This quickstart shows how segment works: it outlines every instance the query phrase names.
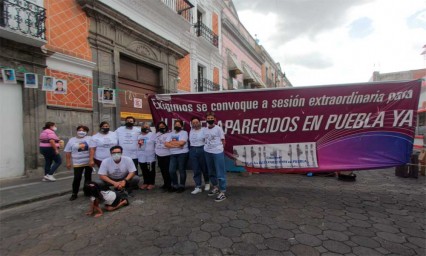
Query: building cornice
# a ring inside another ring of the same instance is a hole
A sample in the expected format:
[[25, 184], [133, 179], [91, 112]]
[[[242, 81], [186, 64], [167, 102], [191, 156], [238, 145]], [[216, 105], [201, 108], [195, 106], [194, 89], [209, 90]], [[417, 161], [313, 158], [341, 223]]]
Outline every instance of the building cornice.
[[96, 20], [100, 20], [115, 27], [117, 29], [125, 31], [128, 34], [134, 34], [136, 37], [143, 38], [151, 45], [153, 45], [163, 49], [167, 51], [171, 51], [180, 58], [183, 58], [189, 52], [178, 45], [168, 40], [148, 29], [144, 27], [138, 23], [130, 19], [126, 16], [120, 13], [108, 6], [98, 1], [86, 0], [76, 0], [81, 5], [83, 10], [87, 13], [88, 16], [93, 18]]
[[249, 43], [243, 38], [241, 34], [238, 30], [226, 17], [222, 17], [222, 27], [230, 32], [229, 34], [235, 38], [239, 43], [239, 44], [243, 46], [247, 51], [258, 63], [263, 64], [264, 62], [264, 58], [254, 50]]

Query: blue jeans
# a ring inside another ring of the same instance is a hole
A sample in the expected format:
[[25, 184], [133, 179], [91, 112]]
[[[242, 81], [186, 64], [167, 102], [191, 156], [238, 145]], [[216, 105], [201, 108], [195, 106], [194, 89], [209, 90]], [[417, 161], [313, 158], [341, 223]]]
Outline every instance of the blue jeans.
[[191, 147], [189, 153], [189, 158], [193, 172], [193, 178], [197, 188], [201, 187], [202, 182], [201, 179], [201, 175], [203, 175], [205, 183], [206, 184], [210, 183], [209, 182], [209, 177], [204, 154], [204, 146], [199, 146], [201, 147]]
[[[53, 175], [58, 168], [61, 164], [62, 162], [60, 154], [56, 154], [54, 149], [51, 147], [40, 147], [40, 153], [44, 156], [45, 160], [45, 168], [44, 166], [45, 171], [45, 175]], [[52, 163], [52, 162], [54, 162], [53, 166]]]
[[207, 166], [208, 171], [210, 176], [210, 180], [213, 186], [217, 186], [219, 183], [219, 190], [222, 192], [226, 192], [226, 187], [227, 183], [226, 180], [225, 161], [224, 152], [223, 152], [216, 154], [205, 152], [205, 158]]
[[[178, 188], [179, 187], [185, 187], [186, 179], [186, 165], [188, 154], [189, 153], [183, 153], [181, 154], [176, 154], [170, 155], [170, 164], [169, 169], [172, 187]], [[178, 184], [177, 170], [178, 172], [179, 170], [180, 181]]]

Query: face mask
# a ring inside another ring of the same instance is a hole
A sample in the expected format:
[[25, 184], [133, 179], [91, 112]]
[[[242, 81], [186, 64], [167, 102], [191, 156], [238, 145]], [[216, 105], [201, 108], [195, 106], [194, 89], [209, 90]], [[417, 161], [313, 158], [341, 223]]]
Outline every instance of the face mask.
[[52, 128], [53, 131], [57, 131], [57, 127], [55, 126], [53, 127]]
[[101, 128], [101, 132], [107, 134], [109, 132], [109, 128]]
[[120, 153], [113, 153], [112, 155], [112, 159], [117, 162], [120, 161], [122, 154]]
[[130, 128], [134, 126], [134, 123], [128, 122], [126, 122], [125, 125], [126, 127]]
[[207, 120], [207, 122], [209, 125], [213, 125], [215, 121], [213, 120]]
[[147, 133], [151, 130], [148, 128], [143, 128], [140, 130], [144, 133]]
[[79, 137], [83, 137], [87, 135], [87, 132], [83, 131], [77, 131], [77, 136]]
[[174, 127], [174, 130], [178, 132], [182, 130], [182, 127]]
[[165, 133], [166, 132], [166, 128], [159, 128], [159, 132], [161, 133]]

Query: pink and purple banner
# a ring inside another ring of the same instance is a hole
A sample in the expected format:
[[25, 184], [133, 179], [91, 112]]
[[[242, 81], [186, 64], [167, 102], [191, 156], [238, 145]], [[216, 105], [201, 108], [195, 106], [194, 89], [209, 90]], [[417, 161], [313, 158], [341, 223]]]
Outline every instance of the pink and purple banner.
[[420, 91], [421, 79], [412, 81], [369, 83], [295, 88], [180, 94], [150, 95], [149, 102], [154, 121], [164, 120], [170, 127], [175, 119], [182, 119], [185, 123], [185, 129], [189, 131], [191, 117], [196, 116], [205, 121], [206, 112], [214, 112], [218, 124], [223, 128], [226, 137], [225, 152], [228, 158], [233, 160], [235, 165], [244, 167], [247, 171], [264, 172], [318, 172], [382, 168], [402, 165], [408, 162], [412, 151]]

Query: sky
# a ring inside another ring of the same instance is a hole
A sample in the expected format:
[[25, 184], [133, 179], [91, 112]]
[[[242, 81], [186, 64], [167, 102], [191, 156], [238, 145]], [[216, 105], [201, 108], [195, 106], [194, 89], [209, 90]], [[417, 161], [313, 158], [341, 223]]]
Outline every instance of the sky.
[[241, 22], [254, 38], [259, 39], [259, 43], [265, 48], [273, 59], [280, 64], [287, 77], [294, 86], [337, 84], [368, 82], [375, 70], [384, 73], [426, 68], [426, 55], [421, 55], [426, 44], [426, 0], [233, 0]]

